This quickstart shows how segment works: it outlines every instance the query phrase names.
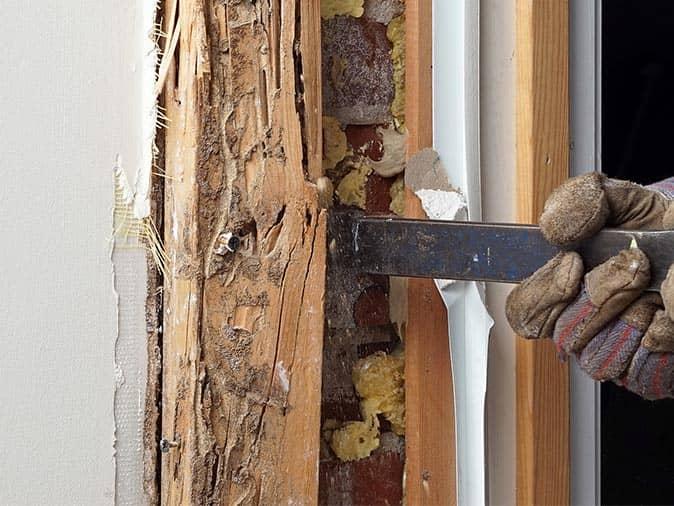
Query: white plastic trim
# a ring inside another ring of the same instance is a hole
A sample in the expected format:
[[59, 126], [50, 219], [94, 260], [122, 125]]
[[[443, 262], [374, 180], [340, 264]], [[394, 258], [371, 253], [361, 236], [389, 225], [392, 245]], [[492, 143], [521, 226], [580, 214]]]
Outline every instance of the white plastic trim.
[[[601, 170], [600, 148], [601, 144], [601, 0], [571, 0], [570, 5], [570, 137], [571, 141], [570, 162], [572, 176], [596, 170]], [[587, 376], [579, 367], [576, 361], [572, 359], [570, 377], [570, 440], [571, 504], [588, 505], [601, 504], [600, 493], [600, 385]]]
[[[434, 145], [445, 167], [450, 184], [461, 191], [466, 199], [469, 219], [477, 221], [481, 220], [481, 198], [479, 156], [479, 0], [435, 0], [433, 11], [433, 61]], [[485, 422], [484, 417], [487, 376], [487, 358], [489, 333], [493, 323], [484, 306], [484, 288], [482, 284], [471, 282], [449, 283], [435, 280], [448, 311], [450, 341], [454, 384], [457, 464], [457, 504], [461, 506], [486, 504]]]

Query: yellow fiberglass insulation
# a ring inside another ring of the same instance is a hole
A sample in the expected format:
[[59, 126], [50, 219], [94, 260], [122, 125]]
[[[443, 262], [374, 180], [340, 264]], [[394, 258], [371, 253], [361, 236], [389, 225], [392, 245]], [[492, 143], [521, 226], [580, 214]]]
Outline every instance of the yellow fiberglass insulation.
[[349, 15], [355, 17], [361, 17], [364, 12], [364, 0], [321, 0], [321, 17], [324, 19], [329, 19], [339, 15]]
[[323, 170], [329, 170], [334, 169], [337, 164], [344, 159], [347, 153], [347, 140], [346, 135], [342, 129], [340, 123], [336, 118], [329, 116], [323, 116], [322, 122], [323, 130]]
[[345, 205], [353, 205], [365, 210], [366, 203], [366, 185], [368, 177], [372, 170], [368, 165], [361, 162], [356, 162], [350, 172], [344, 176], [338, 185], [335, 192], [341, 203]]
[[330, 447], [336, 455], [341, 461], [350, 461], [359, 460], [370, 456], [371, 452], [380, 446], [378, 424], [376, 417], [363, 422], [363, 421], [346, 422], [341, 428], [335, 429], [332, 433], [330, 440]]
[[393, 19], [389, 24], [387, 28], [387, 37], [392, 44], [391, 58], [393, 63], [393, 78], [395, 89], [395, 95], [391, 107], [391, 112], [394, 117], [397, 129], [401, 127], [405, 124], [405, 21], [404, 14]]
[[357, 362], [352, 371], [352, 379], [357, 392], [361, 400], [361, 412], [364, 420], [376, 419], [378, 414], [382, 414], [391, 424], [393, 432], [399, 435], [404, 435], [405, 427], [404, 378], [404, 355], [400, 353], [387, 354], [383, 352], [377, 352]]
[[404, 216], [405, 204], [404, 180], [404, 176], [401, 175], [396, 178], [389, 191], [391, 202], [389, 208], [392, 212], [400, 216]]

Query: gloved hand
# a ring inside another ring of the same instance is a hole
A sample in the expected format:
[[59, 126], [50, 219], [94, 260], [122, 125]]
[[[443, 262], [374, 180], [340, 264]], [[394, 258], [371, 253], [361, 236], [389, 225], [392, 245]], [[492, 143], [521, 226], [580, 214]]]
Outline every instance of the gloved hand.
[[[560, 253], [512, 291], [506, 303], [506, 315], [514, 331], [525, 338], [552, 338], [561, 356], [576, 355], [583, 370], [598, 381], [612, 380], [645, 398], [656, 399], [674, 396], [674, 265], [670, 269], [660, 293], [643, 293], [650, 280], [649, 260], [639, 248], [630, 248], [621, 252], [585, 275], [581, 256], [572, 251]], [[646, 187], [593, 173], [570, 179], [553, 192], [546, 204], [539, 223], [547, 240], [561, 247], [595, 235], [603, 226], [635, 230], [674, 229], [674, 178]]]

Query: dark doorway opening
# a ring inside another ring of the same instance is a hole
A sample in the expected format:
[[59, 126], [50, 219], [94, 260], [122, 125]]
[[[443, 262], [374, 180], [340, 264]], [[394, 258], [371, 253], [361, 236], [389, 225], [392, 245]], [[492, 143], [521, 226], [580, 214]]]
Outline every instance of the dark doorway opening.
[[[630, 180], [645, 184], [674, 176], [674, 0], [602, 0], [602, 162], [604, 172], [613, 177]], [[674, 400], [652, 402], [644, 400], [611, 383], [604, 383], [601, 388], [601, 495], [603, 505], [657, 505], [674, 504]]]

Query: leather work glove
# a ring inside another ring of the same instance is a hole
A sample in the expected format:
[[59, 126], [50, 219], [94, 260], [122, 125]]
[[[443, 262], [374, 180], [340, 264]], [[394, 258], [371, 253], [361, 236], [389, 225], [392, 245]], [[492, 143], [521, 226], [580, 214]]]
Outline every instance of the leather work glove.
[[[570, 354], [576, 356], [582, 369], [597, 381], [612, 380], [644, 398], [655, 399], [674, 397], [674, 265], [670, 269], [659, 294], [644, 291], [650, 280], [650, 267], [648, 258], [637, 246], [623, 251], [586, 274], [579, 254], [572, 251], [561, 252], [513, 290], [507, 299], [506, 315], [513, 330], [521, 336], [532, 339], [552, 338], [562, 359]], [[598, 173], [592, 173], [567, 180], [550, 195], [540, 219], [541, 230], [548, 241], [561, 247], [594, 236], [603, 226], [635, 230], [674, 229], [674, 178], [646, 187], [629, 182], [610, 179]]]

